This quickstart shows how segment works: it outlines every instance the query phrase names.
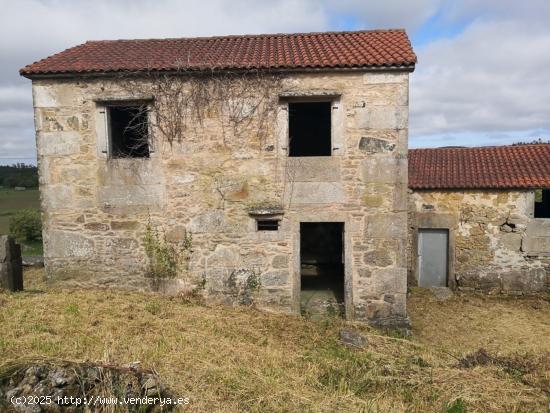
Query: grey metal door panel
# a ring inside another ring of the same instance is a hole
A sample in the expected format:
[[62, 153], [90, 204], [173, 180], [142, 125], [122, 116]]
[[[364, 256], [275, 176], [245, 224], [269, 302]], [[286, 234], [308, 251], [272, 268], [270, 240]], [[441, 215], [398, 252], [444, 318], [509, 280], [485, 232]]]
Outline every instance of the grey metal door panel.
[[419, 286], [424, 287], [447, 287], [448, 257], [448, 229], [419, 229], [418, 236], [418, 253], [419, 275]]

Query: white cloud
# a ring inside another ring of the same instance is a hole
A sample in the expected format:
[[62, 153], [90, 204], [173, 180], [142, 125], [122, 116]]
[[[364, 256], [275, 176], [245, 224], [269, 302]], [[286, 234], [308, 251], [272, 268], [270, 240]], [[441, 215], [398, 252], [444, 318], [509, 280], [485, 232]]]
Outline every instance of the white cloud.
[[540, 129], [550, 131], [550, 72], [543, 69], [550, 66], [550, 55], [544, 51], [550, 50], [550, 31], [543, 31], [530, 26], [528, 21], [502, 20], [478, 20], [457, 37], [433, 42], [418, 50], [419, 60], [417, 71], [412, 77], [411, 100], [411, 135], [413, 139], [422, 135], [441, 134], [478, 133], [493, 134], [499, 132]]

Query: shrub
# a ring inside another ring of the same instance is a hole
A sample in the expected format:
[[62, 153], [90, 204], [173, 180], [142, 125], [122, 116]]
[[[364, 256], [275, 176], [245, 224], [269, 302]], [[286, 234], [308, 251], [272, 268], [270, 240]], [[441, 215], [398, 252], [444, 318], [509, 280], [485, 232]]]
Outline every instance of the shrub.
[[180, 270], [186, 270], [191, 251], [192, 239], [190, 234], [185, 236], [184, 240], [177, 244], [168, 242], [164, 233], [153, 229], [149, 223], [146, 229], [144, 240], [145, 251], [148, 258], [149, 264], [148, 272], [153, 281], [153, 287], [158, 288], [161, 279], [175, 278]]
[[19, 240], [33, 241], [42, 239], [42, 223], [40, 213], [38, 210], [30, 209], [25, 209], [15, 213], [10, 219], [9, 230], [12, 236]]

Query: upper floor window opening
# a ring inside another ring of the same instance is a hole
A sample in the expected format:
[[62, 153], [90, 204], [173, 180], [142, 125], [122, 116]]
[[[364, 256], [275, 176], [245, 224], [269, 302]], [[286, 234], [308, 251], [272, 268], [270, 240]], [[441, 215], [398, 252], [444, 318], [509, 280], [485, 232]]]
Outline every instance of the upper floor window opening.
[[321, 156], [331, 156], [332, 152], [331, 131], [331, 114], [332, 102], [328, 101], [317, 101], [313, 102], [288, 102], [289, 124], [288, 123], [289, 140], [289, 156], [294, 157]]
[[138, 103], [134, 104], [126, 104], [108, 105], [106, 108], [108, 122], [109, 152], [111, 157], [116, 158], [148, 158], [150, 154], [149, 139], [149, 126], [148, 109], [147, 105]]

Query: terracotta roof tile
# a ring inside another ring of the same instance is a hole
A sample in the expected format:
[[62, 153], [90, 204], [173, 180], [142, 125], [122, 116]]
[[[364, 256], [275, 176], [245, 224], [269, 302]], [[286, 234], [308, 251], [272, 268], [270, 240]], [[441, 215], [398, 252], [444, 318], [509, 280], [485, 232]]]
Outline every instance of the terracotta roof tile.
[[376, 30], [372, 31], [338, 32], [292, 34], [274, 34], [231, 36], [193, 38], [91, 41], [71, 48], [24, 67], [20, 71], [21, 75], [30, 77], [34, 75], [51, 74], [105, 73], [111, 72], [148, 70], [165, 71], [181, 69], [187, 70], [270, 69], [327, 68], [383, 67], [407, 67], [414, 69], [416, 58], [409, 40], [404, 30]]
[[415, 149], [409, 151], [409, 188], [414, 189], [476, 189], [533, 188], [550, 187], [550, 144], [533, 144], [526, 145], [491, 147]]

